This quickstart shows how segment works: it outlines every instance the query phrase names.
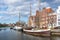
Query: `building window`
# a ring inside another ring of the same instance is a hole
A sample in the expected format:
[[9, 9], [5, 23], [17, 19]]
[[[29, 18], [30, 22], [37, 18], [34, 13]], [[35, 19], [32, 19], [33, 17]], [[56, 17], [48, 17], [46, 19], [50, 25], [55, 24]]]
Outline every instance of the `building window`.
[[43, 17], [41, 20], [45, 20]]
[[39, 17], [36, 17], [36, 22], [39, 22]]
[[60, 25], [60, 22], [58, 22], [58, 25]]
[[57, 20], [60, 21], [60, 19]]

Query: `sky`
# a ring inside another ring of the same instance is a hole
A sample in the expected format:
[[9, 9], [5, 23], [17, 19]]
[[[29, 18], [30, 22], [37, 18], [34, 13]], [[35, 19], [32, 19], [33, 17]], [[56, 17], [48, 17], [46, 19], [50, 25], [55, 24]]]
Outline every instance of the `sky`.
[[[38, 4], [39, 0], [0, 0], [0, 23], [16, 23], [18, 21], [19, 17], [19, 12], [21, 16], [20, 19], [20, 20], [27, 23], [28, 21], [29, 16], [30, 12], [30, 4], [31, 2], [32, 11], [32, 15], [35, 15], [36, 11], [37, 9], [38, 11]], [[40, 0], [40, 8], [49, 7], [51, 7], [55, 12], [58, 7], [59, 5], [60, 7], [60, 0]]]

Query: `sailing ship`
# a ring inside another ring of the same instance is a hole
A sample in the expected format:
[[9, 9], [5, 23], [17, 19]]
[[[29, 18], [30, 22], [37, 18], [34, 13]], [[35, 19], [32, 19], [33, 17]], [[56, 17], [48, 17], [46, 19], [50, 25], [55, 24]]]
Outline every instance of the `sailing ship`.
[[22, 30], [22, 26], [16, 26], [12, 29], [17, 30]]
[[14, 26], [13, 30], [14, 29], [15, 30], [23, 30], [22, 26], [20, 24], [20, 12], [19, 15], [19, 21], [18, 25]]
[[[32, 26], [33, 24], [34, 26], [29, 27], [31, 28], [27, 28], [23, 29], [24, 32], [29, 34], [36, 35], [40, 35], [45, 34], [46, 36], [50, 36], [50, 29], [34, 29], [35, 26], [33, 22]], [[30, 5], [30, 17], [31, 15], [31, 3]], [[32, 19], [31, 18], [31, 20], [32, 20]]]

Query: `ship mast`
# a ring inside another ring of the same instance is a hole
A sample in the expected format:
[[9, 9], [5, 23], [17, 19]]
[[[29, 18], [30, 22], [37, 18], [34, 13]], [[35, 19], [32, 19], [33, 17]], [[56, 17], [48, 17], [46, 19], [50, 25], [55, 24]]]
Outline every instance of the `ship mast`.
[[[39, 14], [38, 21], [38, 28], [40, 28], [40, 20], [41, 18]], [[40, 15], [40, 0], [38, 0], [38, 9]]]
[[[32, 14], [30, 13], [32, 12], [31, 9], [31, 2], [30, 5], [30, 12], [29, 16], [30, 18]], [[29, 27], [30, 25], [31, 27], [31, 18], [28, 20], [30, 20], [29, 24], [30, 23]]]
[[40, 10], [40, 0], [38, 0], [38, 10]]
[[30, 5], [30, 17], [32, 15], [31, 12], [32, 12], [31, 9], [31, 2]]
[[19, 26], [20, 24], [20, 11], [19, 13]]
[[[30, 4], [30, 16], [31, 18], [32, 13], [31, 15], [31, 2]], [[30, 26], [32, 26], [31, 23], [32, 22], [30, 22]], [[30, 21], [33, 19], [31, 19], [30, 17]]]

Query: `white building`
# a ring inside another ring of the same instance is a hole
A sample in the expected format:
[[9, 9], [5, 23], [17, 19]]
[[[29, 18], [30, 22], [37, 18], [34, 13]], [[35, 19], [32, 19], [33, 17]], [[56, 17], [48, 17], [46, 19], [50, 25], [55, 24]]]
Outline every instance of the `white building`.
[[59, 5], [57, 11], [56, 9], [57, 17], [57, 26], [60, 26], [60, 7]]

